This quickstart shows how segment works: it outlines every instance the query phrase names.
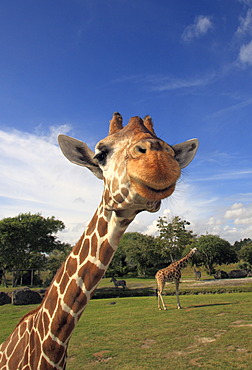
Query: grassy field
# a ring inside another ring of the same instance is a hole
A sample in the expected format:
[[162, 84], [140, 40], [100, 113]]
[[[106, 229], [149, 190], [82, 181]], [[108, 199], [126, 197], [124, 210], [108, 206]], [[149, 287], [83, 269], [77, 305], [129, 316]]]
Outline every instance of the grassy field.
[[[181, 280], [179, 289], [181, 294], [219, 293], [230, 292], [241, 292], [252, 291], [252, 278], [236, 279], [215, 279], [212, 277], [204, 276], [198, 281], [191, 275], [183, 275]], [[114, 289], [114, 284], [110, 282], [110, 278], [102, 279], [95, 294], [95, 297], [107, 298], [119, 296], [133, 296], [144, 295], [146, 296], [155, 294], [156, 286], [156, 281], [152, 278], [147, 279], [145, 278], [126, 278], [127, 288], [123, 293], [122, 288]], [[166, 285], [164, 294], [175, 294], [175, 287], [173, 283], [167, 283]]]
[[[124, 370], [135, 369], [196, 369], [202, 367], [206, 369], [251, 369], [252, 357], [252, 322], [251, 311], [252, 299], [250, 292], [242, 293], [186, 295], [181, 297], [182, 310], [176, 310], [176, 298], [172, 296], [164, 297], [168, 311], [158, 311], [156, 297], [138, 297], [91, 300], [75, 330], [69, 345], [67, 370], [100, 369], [120, 369]], [[0, 343], [10, 333], [20, 317], [35, 306], [16, 306], [6, 305], [0, 307]]]

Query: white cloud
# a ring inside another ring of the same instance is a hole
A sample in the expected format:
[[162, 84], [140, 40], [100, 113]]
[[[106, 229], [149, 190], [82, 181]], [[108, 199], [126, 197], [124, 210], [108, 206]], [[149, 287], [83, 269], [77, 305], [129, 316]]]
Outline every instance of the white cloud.
[[245, 17], [240, 17], [240, 24], [237, 30], [237, 34], [239, 35], [243, 35], [247, 33], [251, 34], [252, 32], [252, 9], [250, 8], [249, 8], [246, 13]]
[[220, 116], [224, 115], [222, 114], [231, 113], [229, 112], [240, 110], [247, 107], [248, 106], [252, 105], [252, 99], [250, 98], [251, 99], [247, 99], [236, 104], [234, 104], [228, 107], [224, 108], [223, 108], [211, 114], [212, 115], [207, 117], [207, 118], [211, 117], [212, 118]]
[[228, 219], [231, 219], [235, 217], [242, 216], [240, 215], [244, 214], [245, 210], [243, 206], [243, 203], [239, 202], [241, 203], [236, 203], [232, 204], [232, 206], [225, 212], [224, 217]]
[[238, 218], [234, 220], [234, 223], [237, 225], [252, 225], [252, 215], [251, 217], [240, 219], [242, 218]]
[[210, 30], [213, 28], [213, 24], [210, 17], [208, 16], [204, 16], [200, 15], [194, 19], [194, 23], [186, 27], [182, 35], [182, 39], [187, 42], [188, 42], [194, 39], [194, 38], [198, 38], [204, 35]]
[[[238, 27], [235, 35], [237, 36], [239, 40], [243, 40], [242, 44], [239, 48], [238, 63], [244, 66], [248, 65], [252, 65], [252, 43], [251, 39], [252, 33], [252, 9], [250, 6], [247, 11], [245, 16], [239, 18], [240, 23]], [[251, 6], [252, 2], [247, 2], [246, 5]]]
[[242, 207], [244, 205], [241, 203], [234, 203], [231, 207], [231, 209], [238, 209]]
[[[65, 223], [66, 229], [59, 234], [59, 238], [66, 242], [74, 243], [79, 239], [100, 201], [103, 187], [102, 182], [97, 179], [87, 169], [76, 166], [66, 160], [56, 143], [56, 132], [66, 132], [67, 127], [52, 129], [49, 135], [38, 136], [17, 131], [5, 132], [0, 130], [0, 171], [1, 175], [0, 184], [0, 218], [11, 217], [23, 212], [40, 213], [45, 217], [54, 216]], [[137, 231], [152, 235], [157, 233], [156, 222], [159, 216], [165, 216], [169, 219], [177, 215], [184, 219], [190, 221], [192, 230], [199, 235], [207, 232], [217, 234], [231, 242], [243, 238], [252, 236], [252, 227], [249, 221], [252, 217], [252, 204], [247, 202], [251, 199], [251, 194], [240, 194], [236, 202], [231, 202], [227, 206], [227, 201], [205, 190], [205, 183], [189, 181], [185, 183], [183, 179], [177, 184], [177, 188], [171, 197], [163, 201], [160, 211], [154, 214], [143, 212], [139, 214], [129, 227], [128, 231]]]
[[97, 179], [86, 169], [74, 165], [67, 161], [56, 144], [56, 137], [58, 132], [65, 133], [68, 128], [64, 126], [57, 128], [53, 128], [48, 136], [40, 137], [36, 135], [24, 133], [17, 131], [5, 132], [0, 130], [0, 146], [1, 150], [0, 165], [1, 180], [0, 181], [0, 218], [17, 216], [16, 215], [23, 212], [42, 213], [44, 217], [53, 216], [62, 220], [66, 226], [66, 230], [60, 234], [60, 238], [65, 241], [73, 243], [81, 236], [81, 232], [76, 233], [76, 225], [82, 224], [83, 230], [85, 225], [89, 220], [95, 210], [101, 196], [102, 182]]
[[245, 63], [243, 64], [248, 64], [252, 65], [252, 41], [248, 42], [250, 43], [241, 46], [239, 54], [239, 58], [240, 62]]
[[215, 233], [228, 240], [232, 242], [248, 237], [252, 238], [252, 203], [242, 202], [237, 202], [232, 204], [228, 207], [219, 210], [218, 217], [215, 217], [209, 220], [209, 233]]
[[145, 77], [144, 81], [152, 85], [151, 89], [153, 90], [151, 91], [160, 91], [160, 92], [164, 91], [184, 89], [199, 87], [203, 87], [212, 83], [216, 80], [216, 75], [214, 74], [210, 74], [202, 77], [194, 76], [196, 77], [188, 79], [180, 78], [176, 78], [168, 76], [148, 75], [150, 76]]
[[[242, 202], [228, 203], [227, 199], [218, 198], [208, 193], [203, 191], [203, 188], [189, 184], [178, 184], [177, 190], [169, 199], [165, 201], [159, 213], [155, 217], [152, 222], [149, 222], [148, 227], [143, 228], [144, 222], [142, 219], [143, 215], [139, 216], [138, 223], [143, 226], [141, 231], [147, 234], [153, 235], [157, 234], [156, 219], [160, 216], [166, 216], [170, 221], [174, 216], [178, 215], [183, 219], [188, 220], [190, 224], [189, 228], [198, 235], [207, 233], [218, 235], [232, 243], [238, 240], [243, 239], [248, 237], [252, 238], [252, 203]], [[242, 197], [242, 195], [237, 195], [237, 198]]]

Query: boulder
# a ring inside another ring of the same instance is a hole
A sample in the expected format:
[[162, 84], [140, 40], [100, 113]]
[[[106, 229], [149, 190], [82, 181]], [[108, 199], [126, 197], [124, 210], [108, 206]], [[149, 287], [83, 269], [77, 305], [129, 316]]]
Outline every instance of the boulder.
[[243, 278], [247, 276], [247, 272], [244, 270], [233, 270], [228, 273], [230, 279], [231, 278]]
[[46, 294], [47, 290], [48, 289], [40, 289], [36, 290], [37, 294], [38, 292], [39, 294], [42, 298], [43, 299]]
[[0, 305], [10, 304], [11, 303], [11, 299], [8, 294], [4, 292], [0, 292]]
[[36, 304], [41, 303], [42, 299], [40, 295], [38, 293], [27, 288], [25, 289], [19, 289], [12, 292], [12, 304], [15, 305], [21, 305]]
[[227, 279], [229, 277], [227, 273], [225, 271], [219, 270], [214, 274], [214, 278], [217, 279]]

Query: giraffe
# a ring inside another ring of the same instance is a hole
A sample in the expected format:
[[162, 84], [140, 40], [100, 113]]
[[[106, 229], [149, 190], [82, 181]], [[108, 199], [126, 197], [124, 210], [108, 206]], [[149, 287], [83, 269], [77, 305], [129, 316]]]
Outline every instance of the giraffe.
[[159, 270], [156, 274], [155, 276], [157, 284], [158, 307], [159, 311], [160, 309], [161, 311], [160, 300], [164, 310], [166, 310], [166, 308], [162, 295], [164, 287], [166, 282], [173, 281], [174, 281], [175, 285], [176, 292], [177, 304], [178, 309], [182, 308], [181, 307], [179, 297], [179, 286], [181, 275], [181, 269], [186, 266], [186, 265], [188, 261], [193, 255], [197, 250], [196, 248], [192, 248], [187, 255], [179, 260], [172, 263], [167, 267]]
[[142, 211], [156, 212], [160, 208], [161, 200], [171, 195], [174, 190], [182, 168], [186, 167], [194, 157], [198, 146], [198, 140], [194, 139], [172, 146], [157, 137], [154, 131], [151, 117], [147, 115], [143, 121], [140, 117], [132, 117], [127, 125], [123, 127], [122, 116], [115, 112], [110, 123], [108, 136], [97, 143], [94, 153], [85, 143], [61, 134], [58, 139], [60, 148], [67, 159], [76, 164], [87, 168], [98, 178], [103, 180], [104, 186], [101, 201], [85, 231], [55, 276], [41, 305], [23, 317], [12, 333], [0, 347], [0, 370], [11, 370], [48, 370], [55, 369], [60, 370], [66, 368], [67, 348], [72, 333], [86, 306], [103, 276], [117, 248], [120, 238], [137, 214]]

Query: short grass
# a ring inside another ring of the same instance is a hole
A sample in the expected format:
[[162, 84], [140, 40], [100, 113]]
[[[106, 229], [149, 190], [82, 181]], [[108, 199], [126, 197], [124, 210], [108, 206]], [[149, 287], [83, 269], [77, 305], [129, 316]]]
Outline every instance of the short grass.
[[[176, 309], [176, 298], [171, 296], [165, 298], [168, 311], [158, 311], [157, 306], [157, 301], [155, 297], [137, 297], [91, 300], [79, 322], [74, 332], [69, 345], [67, 370], [100, 369], [119, 369], [123, 370], [136, 369], [196, 369], [201, 367], [205, 369], [251, 369], [252, 357], [252, 320], [251, 313], [252, 297], [250, 292], [240, 293], [197, 295], [185, 295], [181, 297], [182, 310]], [[33, 307], [4, 305], [0, 307], [0, 342], [5, 339], [21, 316]]]
[[[242, 279], [215, 279], [211, 277], [203, 275], [201, 279], [197, 282], [191, 274], [185, 274], [183, 273], [179, 289], [181, 295], [186, 294], [199, 294], [239, 292], [244, 292], [248, 291], [252, 292], [252, 278]], [[117, 288], [114, 288], [114, 284], [110, 282], [111, 278], [105, 278], [101, 280], [95, 293], [95, 298], [107, 298], [132, 296], [148, 296], [155, 295], [156, 286], [156, 282], [154, 278], [126, 278], [127, 288], [124, 292], [121, 287]], [[169, 295], [175, 295], [175, 287], [173, 283], [166, 283], [164, 294]]]

